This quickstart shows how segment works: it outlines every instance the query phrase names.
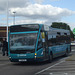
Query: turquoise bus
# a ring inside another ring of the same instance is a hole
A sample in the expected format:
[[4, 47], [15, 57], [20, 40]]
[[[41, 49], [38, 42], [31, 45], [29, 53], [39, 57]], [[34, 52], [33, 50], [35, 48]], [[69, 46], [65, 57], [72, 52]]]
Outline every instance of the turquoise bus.
[[69, 30], [68, 30], [53, 28], [43, 24], [24, 24], [22, 25], [16, 25], [10, 26], [9, 37], [8, 48], [9, 58], [11, 62], [25, 62], [32, 61], [39, 62], [49, 60], [47, 61], [52, 62], [53, 58], [64, 55], [67, 56], [68, 56], [68, 55], [71, 51], [70, 44], [71, 40], [70, 42], [70, 34]]

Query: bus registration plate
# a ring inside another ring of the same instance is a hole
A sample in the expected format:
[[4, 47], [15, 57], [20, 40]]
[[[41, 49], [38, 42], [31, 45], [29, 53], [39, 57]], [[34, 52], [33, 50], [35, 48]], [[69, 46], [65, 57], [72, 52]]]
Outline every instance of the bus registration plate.
[[28, 60], [27, 59], [19, 59], [20, 62], [24, 62]]

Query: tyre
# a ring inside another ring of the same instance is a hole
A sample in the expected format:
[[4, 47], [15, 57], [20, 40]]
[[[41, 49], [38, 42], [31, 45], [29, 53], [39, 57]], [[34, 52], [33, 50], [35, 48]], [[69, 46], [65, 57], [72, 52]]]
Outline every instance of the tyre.
[[68, 54], [68, 49], [67, 49], [64, 56], [66, 56], [67, 57], [69, 53]]

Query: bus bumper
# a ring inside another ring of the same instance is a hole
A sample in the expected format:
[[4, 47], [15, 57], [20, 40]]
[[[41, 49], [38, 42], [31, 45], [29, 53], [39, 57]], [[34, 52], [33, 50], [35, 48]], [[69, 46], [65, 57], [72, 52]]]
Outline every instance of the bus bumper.
[[45, 60], [42, 58], [38, 58], [34, 59], [36, 58], [32, 58], [22, 59], [14, 59], [10, 58], [8, 59], [12, 62], [41, 62]]

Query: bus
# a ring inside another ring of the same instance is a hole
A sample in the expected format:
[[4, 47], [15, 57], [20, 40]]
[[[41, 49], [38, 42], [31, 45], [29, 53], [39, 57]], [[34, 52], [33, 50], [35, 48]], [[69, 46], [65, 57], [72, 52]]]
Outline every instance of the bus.
[[63, 55], [68, 56], [68, 55], [71, 51], [70, 34], [69, 30], [68, 30], [53, 28], [49, 26], [42, 24], [23, 24], [21, 25], [16, 25], [10, 26], [9, 36], [8, 43], [8, 47], [9, 45], [8, 50], [9, 58], [11, 62], [26, 62], [31, 61], [38, 62], [45, 61], [49, 60], [47, 61], [52, 62], [53, 58], [58, 57]]

